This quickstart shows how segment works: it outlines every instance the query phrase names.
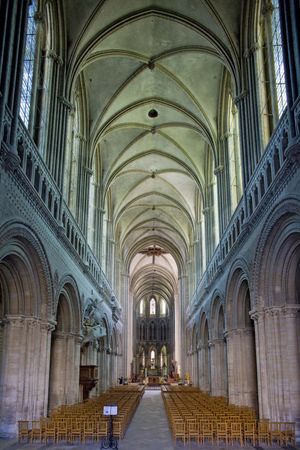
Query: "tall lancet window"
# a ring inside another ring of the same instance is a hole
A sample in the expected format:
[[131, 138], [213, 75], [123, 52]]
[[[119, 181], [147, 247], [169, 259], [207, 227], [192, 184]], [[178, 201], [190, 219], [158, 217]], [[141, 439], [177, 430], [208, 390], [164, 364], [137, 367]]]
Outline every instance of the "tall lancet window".
[[283, 62], [282, 39], [280, 24], [279, 4], [279, 0], [262, 0], [261, 5], [261, 12], [257, 30], [257, 42], [258, 46], [257, 57], [257, 78], [259, 90], [259, 105], [260, 113], [262, 149], [266, 146], [275, 128], [279, 119], [283, 113], [287, 104], [284, 62]]
[[144, 315], [144, 301], [143, 298], [140, 302], [139, 309], [139, 313], [141, 316]]
[[156, 302], [154, 298], [151, 298], [150, 303], [150, 315], [155, 315], [156, 313]]
[[22, 120], [28, 129], [29, 126], [30, 118], [31, 101], [32, 103], [33, 85], [34, 68], [35, 60], [36, 38], [36, 25], [34, 17], [36, 9], [36, 0], [32, 0], [29, 6], [26, 37], [25, 52], [23, 71], [22, 83], [21, 96], [20, 109], [19, 113]]
[[272, 26], [272, 40], [273, 46], [274, 64], [275, 80], [277, 99], [278, 115], [281, 116], [287, 104], [286, 90], [285, 79], [285, 74], [283, 61], [282, 40], [280, 25], [279, 6], [279, 0], [273, 0]]

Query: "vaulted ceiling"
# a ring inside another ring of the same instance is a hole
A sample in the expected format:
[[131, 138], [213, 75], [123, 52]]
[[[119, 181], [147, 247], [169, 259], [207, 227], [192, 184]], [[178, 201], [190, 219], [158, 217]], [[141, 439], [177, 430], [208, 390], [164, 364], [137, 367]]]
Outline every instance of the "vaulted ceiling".
[[[74, 88], [79, 79], [85, 93], [86, 117], [91, 153], [91, 167], [98, 167], [97, 181], [102, 187], [103, 196], [102, 205], [109, 205], [115, 239], [118, 243], [122, 260], [127, 262], [138, 280], [144, 272], [146, 290], [136, 283], [136, 293], [153, 291], [153, 269], [157, 269], [156, 285], [169, 292], [173, 282], [184, 269], [190, 246], [195, 238], [200, 218], [199, 204], [205, 204], [205, 193], [217, 164], [221, 93], [224, 76], [230, 76], [234, 89], [239, 49], [239, 31], [242, 2], [225, 0], [67, 0], [65, 4], [65, 16], [67, 21], [70, 89]], [[166, 252], [158, 256], [155, 263], [145, 252], [155, 246]]]

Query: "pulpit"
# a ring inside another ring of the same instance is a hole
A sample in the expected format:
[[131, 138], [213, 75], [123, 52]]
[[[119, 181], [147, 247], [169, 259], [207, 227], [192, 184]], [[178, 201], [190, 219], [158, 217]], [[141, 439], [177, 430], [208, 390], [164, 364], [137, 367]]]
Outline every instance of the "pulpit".
[[89, 398], [89, 392], [96, 386], [98, 379], [98, 370], [96, 365], [84, 365], [80, 366], [80, 378], [79, 382], [83, 387], [83, 400]]

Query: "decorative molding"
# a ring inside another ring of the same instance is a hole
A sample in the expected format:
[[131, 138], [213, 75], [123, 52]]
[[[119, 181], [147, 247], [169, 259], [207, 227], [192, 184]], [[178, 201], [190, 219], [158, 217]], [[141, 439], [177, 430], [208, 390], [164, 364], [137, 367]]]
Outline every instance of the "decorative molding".
[[63, 65], [63, 60], [55, 51], [50, 49], [50, 50], [47, 51], [46, 56], [51, 59], [56, 63], [61, 66]]
[[248, 90], [245, 89], [245, 90], [240, 93], [240, 94], [235, 97], [233, 101], [235, 105], [237, 105], [249, 94]]
[[73, 104], [66, 98], [62, 96], [61, 96], [59, 97], [58, 98], [58, 99], [62, 105], [66, 107], [70, 112], [75, 110], [75, 108]]
[[224, 173], [224, 167], [223, 165], [219, 165], [219, 166], [215, 168], [214, 173], [216, 175], [223, 173]]

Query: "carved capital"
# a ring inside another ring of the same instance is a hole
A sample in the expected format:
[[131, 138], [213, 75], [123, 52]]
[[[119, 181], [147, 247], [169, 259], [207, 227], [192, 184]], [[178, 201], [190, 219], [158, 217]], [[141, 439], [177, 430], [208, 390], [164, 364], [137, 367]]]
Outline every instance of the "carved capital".
[[94, 173], [92, 169], [88, 167], [85, 166], [84, 169], [87, 175], [91, 177], [93, 174]]
[[67, 108], [67, 110], [71, 112], [72, 111], [75, 109], [74, 107], [65, 97], [61, 96], [58, 98], [61, 104]]
[[259, 47], [258, 43], [254, 43], [251, 47], [247, 48], [244, 52], [244, 55], [243, 55], [245, 58], [249, 58], [253, 53], [259, 49]]
[[15, 328], [23, 328], [24, 324], [24, 316], [22, 315], [6, 315], [4, 319], [5, 324]]
[[220, 174], [224, 172], [224, 167], [223, 165], [219, 165], [219, 166], [215, 168], [214, 173], [216, 175]]
[[248, 91], [247, 90], [243, 90], [245, 91], [242, 91], [239, 95], [234, 98], [234, 104], [237, 105], [248, 95]]
[[87, 140], [81, 133], [76, 133], [75, 135], [75, 139], [76, 137], [79, 141], [84, 143], [88, 141]]
[[47, 321], [49, 322], [44, 321], [46, 322], [41, 322], [41, 330], [46, 331], [48, 333], [50, 333], [55, 330], [56, 324], [56, 322], [54, 321]]
[[47, 55], [47, 57], [51, 59], [57, 64], [61, 66], [63, 65], [63, 60], [59, 55], [58, 56], [54, 50], [48, 50]]

